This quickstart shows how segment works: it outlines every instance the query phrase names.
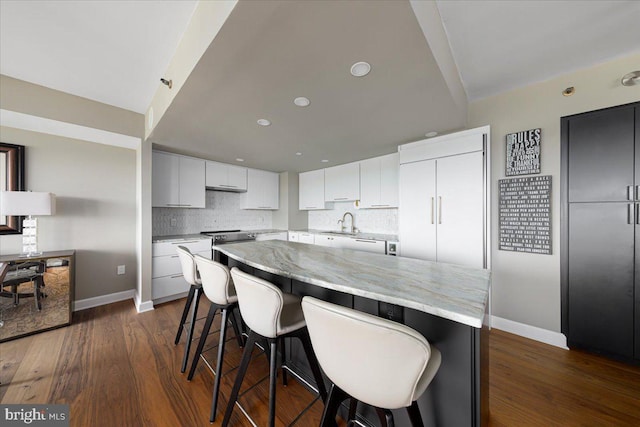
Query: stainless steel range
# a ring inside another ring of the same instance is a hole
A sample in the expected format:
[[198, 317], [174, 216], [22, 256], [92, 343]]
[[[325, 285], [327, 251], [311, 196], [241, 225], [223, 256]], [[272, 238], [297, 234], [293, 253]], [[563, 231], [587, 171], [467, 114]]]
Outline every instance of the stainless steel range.
[[212, 237], [212, 259], [221, 262], [220, 257], [220, 252], [214, 250], [216, 245], [217, 246], [229, 243], [234, 243], [246, 241], [255, 241], [257, 234], [249, 231], [233, 230], [220, 230], [218, 231], [204, 231], [199, 234], [210, 236]]

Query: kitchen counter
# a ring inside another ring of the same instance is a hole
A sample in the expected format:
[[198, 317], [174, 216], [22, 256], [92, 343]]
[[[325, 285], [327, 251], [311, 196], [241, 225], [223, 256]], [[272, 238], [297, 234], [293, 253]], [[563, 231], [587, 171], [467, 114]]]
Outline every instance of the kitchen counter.
[[[282, 241], [264, 241], [232, 244], [216, 247], [222, 262], [270, 281], [285, 291], [300, 296], [310, 295], [320, 299], [405, 324], [423, 335], [442, 355], [442, 365], [426, 392], [418, 399], [420, 407], [435, 408], [422, 413], [424, 425], [461, 426], [481, 427], [488, 425], [489, 379], [489, 346], [487, 325], [483, 325], [490, 284], [490, 272], [486, 270], [358, 251]], [[287, 366], [312, 384], [314, 383], [300, 343], [291, 339], [287, 346]], [[357, 414], [371, 425], [377, 424], [377, 414], [371, 409], [362, 405]], [[409, 419], [398, 417], [396, 427], [410, 427]], [[363, 358], [367, 358], [366, 349], [350, 349], [362, 353]]]
[[336, 230], [329, 230], [307, 229], [302, 230], [292, 230], [292, 231], [308, 233], [317, 234], [329, 234], [338, 236], [342, 236], [351, 238], [355, 238], [371, 240], [386, 241], [398, 241], [398, 235], [390, 234], [371, 233], [361, 232], [354, 234], [342, 233]]
[[270, 273], [353, 295], [360, 296], [417, 310], [480, 329], [485, 313], [490, 283], [490, 274], [487, 270], [399, 257], [394, 257], [346, 249], [336, 249], [283, 241], [265, 241], [223, 245], [215, 248], [230, 258]]
[[152, 237], [152, 243], [167, 242], [174, 242], [186, 240], [198, 240], [207, 239], [211, 240], [211, 236], [209, 236], [198, 234], [186, 234], [182, 235], [177, 235], [155, 236]]

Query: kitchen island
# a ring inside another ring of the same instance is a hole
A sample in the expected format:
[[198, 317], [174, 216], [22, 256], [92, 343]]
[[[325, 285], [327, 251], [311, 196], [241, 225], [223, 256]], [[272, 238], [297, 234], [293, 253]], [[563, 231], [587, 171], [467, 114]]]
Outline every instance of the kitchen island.
[[[281, 287], [283, 291], [301, 295], [309, 295], [403, 323], [417, 330], [441, 351], [443, 360], [440, 370], [425, 394], [418, 400], [425, 426], [479, 426], [488, 424], [488, 350], [487, 329], [483, 324], [487, 305], [490, 283], [490, 273], [486, 270], [343, 249], [328, 248], [283, 241], [264, 241], [223, 245], [215, 248], [221, 255], [221, 261], [268, 280]], [[310, 382], [311, 376], [301, 349], [294, 340], [287, 348], [288, 366]], [[364, 422], [377, 426], [375, 412], [366, 409], [359, 412]], [[410, 425], [404, 411], [394, 411], [397, 426]], [[358, 351], [358, 349], [336, 349], [336, 351]]]

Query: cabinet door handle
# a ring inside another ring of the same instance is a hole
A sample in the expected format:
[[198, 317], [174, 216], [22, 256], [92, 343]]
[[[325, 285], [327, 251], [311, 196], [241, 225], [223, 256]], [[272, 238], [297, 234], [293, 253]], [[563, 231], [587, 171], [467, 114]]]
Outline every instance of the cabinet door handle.
[[636, 200], [640, 200], [640, 185], [636, 185]]
[[304, 208], [308, 209], [315, 209], [318, 207], [314, 206], [308, 206]]
[[355, 241], [359, 242], [372, 243], [376, 243], [376, 241], [374, 240], [369, 240], [355, 239]]
[[180, 275], [176, 275], [170, 277], [172, 278], [179, 278], [184, 276], [181, 274]]
[[442, 196], [439, 196], [438, 206], [439, 212], [439, 217], [438, 224], [442, 224]]
[[634, 216], [634, 206], [633, 204], [629, 204], [628, 207], [628, 214], [627, 223], [629, 224], [633, 224], [635, 223]]
[[431, 224], [434, 224], [434, 197], [431, 197]]
[[634, 200], [633, 193], [633, 186], [629, 185], [631, 186], [627, 186], [627, 196], [629, 201], [633, 201]]
[[370, 206], [375, 207], [387, 207], [391, 205], [386, 204], [373, 204]]
[[199, 241], [195, 240], [193, 241], [188, 241], [176, 242], [170, 243], [173, 245], [182, 245], [190, 243], [196, 243]]
[[344, 198], [334, 198], [335, 201], [342, 200], [348, 200], [348, 198], [346, 197], [342, 197]]
[[640, 203], [637, 203], [636, 206], [636, 216], [635, 221], [636, 219], [636, 225], [640, 225]]

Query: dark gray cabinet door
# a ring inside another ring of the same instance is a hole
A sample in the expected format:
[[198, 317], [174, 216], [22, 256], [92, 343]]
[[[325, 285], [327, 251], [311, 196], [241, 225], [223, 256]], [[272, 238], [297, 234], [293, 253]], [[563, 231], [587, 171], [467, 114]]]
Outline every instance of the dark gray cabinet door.
[[629, 223], [629, 206], [634, 204], [623, 203], [574, 203], [569, 205], [569, 257], [568, 261], [569, 277], [568, 291], [569, 295], [568, 315], [569, 331], [569, 345], [581, 347], [633, 359], [634, 347], [634, 225]]
[[634, 120], [635, 110], [632, 106], [627, 108], [619, 108], [580, 115], [569, 120], [568, 131], [569, 144], [568, 149], [568, 170], [569, 202], [622, 201], [628, 200], [628, 186], [634, 186]]
[[640, 203], [636, 203], [635, 220], [636, 220], [635, 231], [635, 254], [636, 258], [635, 263], [635, 341], [635, 359], [640, 360]]

